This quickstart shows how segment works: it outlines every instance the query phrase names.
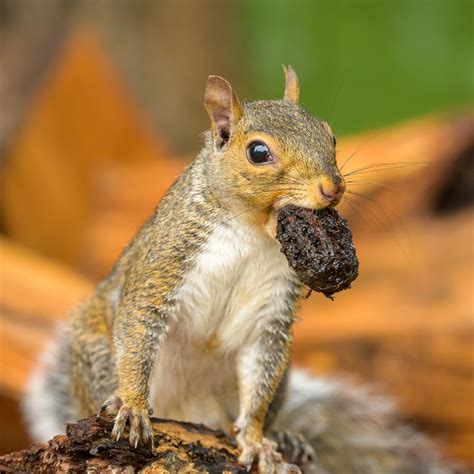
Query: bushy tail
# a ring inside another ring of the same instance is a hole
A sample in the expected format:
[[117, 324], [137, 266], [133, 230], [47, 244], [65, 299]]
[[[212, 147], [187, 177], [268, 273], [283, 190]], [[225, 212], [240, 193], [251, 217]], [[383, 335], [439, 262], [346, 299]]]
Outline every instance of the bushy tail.
[[290, 375], [288, 398], [280, 412], [274, 428], [278, 431], [302, 434], [313, 450], [313, 464], [306, 469], [304, 473], [335, 474], [445, 474], [465, 472], [461, 469], [452, 467], [442, 462], [434, 444], [429, 441], [426, 437], [400, 421], [395, 414], [391, 403], [385, 398], [371, 394], [367, 388], [354, 388], [341, 381], [327, 378], [312, 378], [300, 371], [294, 371]]
[[71, 384], [69, 365], [70, 345], [69, 333], [66, 327], [59, 327], [57, 335], [42, 354], [38, 366], [30, 378], [22, 404], [23, 414], [28, 426], [31, 437], [36, 441], [46, 442], [56, 435], [64, 433], [66, 421], [76, 421], [79, 416], [69, 392]]

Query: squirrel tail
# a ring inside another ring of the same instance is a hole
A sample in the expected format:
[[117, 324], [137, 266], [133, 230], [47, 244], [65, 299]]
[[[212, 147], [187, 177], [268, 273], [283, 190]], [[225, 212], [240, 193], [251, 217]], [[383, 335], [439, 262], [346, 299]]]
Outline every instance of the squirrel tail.
[[[280, 411], [274, 426], [277, 433], [290, 433], [289, 439], [299, 439], [308, 444], [313, 462], [305, 469], [305, 473], [332, 474], [362, 473], [385, 474], [447, 474], [466, 472], [461, 469], [443, 462], [434, 443], [408, 425], [403, 423], [396, 415], [391, 402], [383, 397], [373, 394], [368, 387], [354, 388], [341, 380], [319, 377], [314, 379], [298, 369], [290, 372], [288, 397]], [[294, 459], [303, 452], [294, 442], [292, 448], [300, 453], [294, 453]]]
[[70, 338], [67, 326], [60, 326], [56, 337], [54, 337], [42, 354], [38, 365], [28, 382], [25, 395], [22, 401], [22, 412], [32, 438], [36, 440], [45, 442], [57, 435], [64, 432], [64, 425], [66, 421], [77, 419], [78, 415], [69, 394], [69, 389], [71, 385], [71, 378], [69, 370]]

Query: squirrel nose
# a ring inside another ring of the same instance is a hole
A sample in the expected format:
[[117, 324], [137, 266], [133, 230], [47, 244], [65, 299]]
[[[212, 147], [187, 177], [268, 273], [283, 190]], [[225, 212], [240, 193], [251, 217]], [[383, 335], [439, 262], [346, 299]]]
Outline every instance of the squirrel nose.
[[342, 183], [336, 184], [327, 180], [323, 180], [323, 181], [319, 183], [318, 190], [320, 195], [323, 199], [331, 204], [336, 204], [340, 201], [345, 190], [345, 185]]

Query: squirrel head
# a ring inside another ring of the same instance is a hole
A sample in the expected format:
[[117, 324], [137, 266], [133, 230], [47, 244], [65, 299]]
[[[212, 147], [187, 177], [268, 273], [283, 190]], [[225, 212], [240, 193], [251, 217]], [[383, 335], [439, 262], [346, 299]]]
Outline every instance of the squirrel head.
[[212, 148], [209, 159], [213, 160], [212, 179], [218, 192], [227, 199], [237, 198], [259, 211], [274, 211], [288, 204], [314, 209], [333, 207], [339, 203], [345, 190], [345, 183], [336, 163], [335, 138], [329, 125], [310, 114], [299, 105], [299, 83], [295, 71], [289, 66], [284, 68], [286, 83], [283, 100], [265, 100], [246, 103], [241, 103], [229, 82], [218, 76], [209, 76], [205, 93], [205, 106], [211, 119], [211, 134], [207, 146]]

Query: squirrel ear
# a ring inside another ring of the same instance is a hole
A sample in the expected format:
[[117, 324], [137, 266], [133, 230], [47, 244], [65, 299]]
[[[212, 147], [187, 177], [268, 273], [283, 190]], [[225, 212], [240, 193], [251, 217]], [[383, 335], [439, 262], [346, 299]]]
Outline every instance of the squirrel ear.
[[211, 119], [212, 132], [216, 145], [218, 149], [222, 148], [228, 141], [234, 126], [238, 122], [242, 115], [242, 109], [238, 97], [231, 87], [230, 83], [220, 76], [212, 75], [208, 77], [204, 98], [205, 107]]
[[284, 100], [289, 101], [295, 103], [299, 103], [299, 81], [295, 71], [289, 64], [287, 68], [285, 65], [282, 65], [284, 71], [286, 84], [285, 85]]

